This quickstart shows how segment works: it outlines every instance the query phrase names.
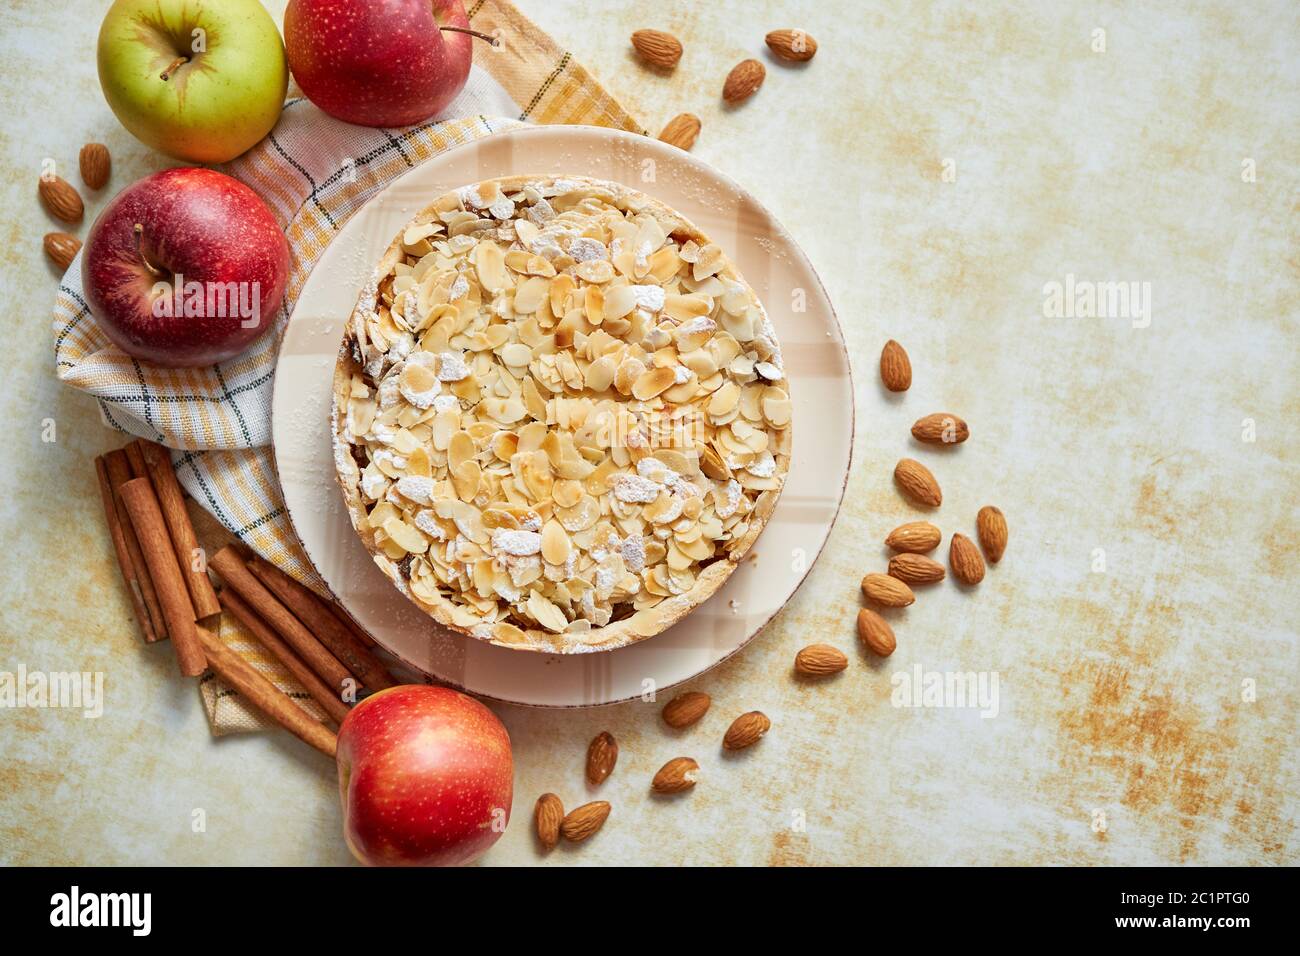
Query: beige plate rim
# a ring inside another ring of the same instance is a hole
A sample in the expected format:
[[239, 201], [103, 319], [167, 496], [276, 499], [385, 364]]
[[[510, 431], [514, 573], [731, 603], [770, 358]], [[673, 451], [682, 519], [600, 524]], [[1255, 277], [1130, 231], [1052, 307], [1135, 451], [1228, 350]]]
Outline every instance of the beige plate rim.
[[[273, 447], [289, 517], [307, 553], [333, 592], [380, 644], [419, 673], [483, 697], [517, 705], [558, 708], [609, 705], [664, 691], [721, 664], [748, 644], [792, 597], [822, 552], [840, 507], [850, 471], [855, 421], [851, 367], [839, 322], [819, 277], [793, 239], [756, 200], [727, 177], [688, 153], [643, 136], [597, 126], [526, 126], [499, 132], [448, 150], [409, 170], [364, 205], [338, 232], [304, 284], [286, 329], [277, 363], [272, 402]], [[583, 175], [619, 181], [657, 197], [687, 216], [730, 254], [769, 310], [781, 343], [795, 407], [792, 465], [781, 499], [751, 553], [716, 594], [669, 631], [621, 649], [570, 655], [523, 653], [478, 641], [439, 627], [399, 593], [373, 563], [353, 530], [334, 478], [329, 423], [332, 372], [344, 322], [373, 266], [408, 219], [440, 194], [477, 181], [522, 173]], [[804, 312], [772, 305], [791, 301], [802, 290]]]

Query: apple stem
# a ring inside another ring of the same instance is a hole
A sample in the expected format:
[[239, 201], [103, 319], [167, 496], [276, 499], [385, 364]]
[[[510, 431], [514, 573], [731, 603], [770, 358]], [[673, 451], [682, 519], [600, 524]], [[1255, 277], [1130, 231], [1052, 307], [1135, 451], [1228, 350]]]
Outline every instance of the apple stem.
[[500, 45], [499, 39], [490, 35], [477, 31], [471, 29], [452, 26], [440, 26], [438, 30], [453, 32], [464, 33], [488, 42], [491, 46], [496, 47]]
[[142, 245], [144, 228], [142, 224], [136, 223], [133, 230], [134, 236], [135, 251], [149, 272], [154, 276], [160, 278], [163, 276], [163, 271], [150, 262], [148, 258], [143, 252]]
[[176, 70], [182, 65], [190, 61], [188, 56], [182, 56], [175, 59], [160, 75], [160, 79], [164, 81], [168, 81]]

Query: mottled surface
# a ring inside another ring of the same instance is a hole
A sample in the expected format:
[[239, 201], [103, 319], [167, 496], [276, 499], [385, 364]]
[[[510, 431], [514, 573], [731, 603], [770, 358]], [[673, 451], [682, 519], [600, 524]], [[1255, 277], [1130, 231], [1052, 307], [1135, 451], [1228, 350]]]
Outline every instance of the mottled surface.
[[[653, 130], [683, 108], [704, 119], [697, 151], [763, 199], [808, 251], [839, 309], [859, 377], [857, 466], [827, 552], [791, 605], [744, 654], [693, 684], [716, 699], [702, 724], [668, 732], [648, 703], [582, 713], [501, 709], [516, 746], [516, 820], [486, 862], [530, 863], [541, 859], [527, 826], [535, 796], [552, 789], [571, 807], [592, 797], [581, 773], [587, 740], [604, 728], [620, 739], [620, 764], [599, 792], [615, 806], [603, 831], [583, 846], [560, 846], [546, 863], [1297, 863], [1297, 549], [1300, 545], [1296, 229], [1300, 10], [1288, 3], [1100, 5], [940, 5], [728, 3], [644, 5], [522, 2]], [[50, 227], [33, 194], [43, 158], [71, 165], [82, 141], [103, 140], [114, 152], [113, 190], [164, 164], [117, 126], [96, 88], [90, 4], [22, 1], [0, 10], [3, 285], [10, 329], [2, 402], [11, 440], [0, 470], [6, 562], [0, 618], [0, 669], [103, 670], [109, 702], [98, 721], [67, 711], [0, 711], [0, 862], [344, 863], [333, 769], [287, 734], [211, 740], [193, 687], [179, 680], [167, 646], [140, 647], [109, 555], [89, 458], [114, 443], [89, 399], [55, 386], [46, 317], [57, 277], [38, 249]], [[1007, 556], [969, 593], [949, 583], [922, 590], [914, 607], [890, 613], [900, 648], [884, 665], [862, 658], [851, 635], [861, 573], [884, 566], [883, 535], [914, 515], [888, 477], [903, 454], [928, 462], [945, 490], [939, 526], [971, 533], [979, 506], [999, 504], [1012, 530]], [[1044, 286], [1070, 273], [1082, 280], [1151, 282], [1150, 326], [1124, 318], [1044, 318]], [[891, 675], [914, 668], [998, 673], [999, 712], [890, 706]], [[687, 45], [681, 66], [668, 78], [639, 67], [625, 38], [641, 26], [673, 30]], [[817, 639], [851, 652], [850, 670], [822, 686], [795, 682], [788, 671], [795, 650]], [[953, 451], [918, 450], [907, 430], [917, 416], [950, 409], [971, 422], [972, 440]], [[723, 110], [717, 95], [728, 67], [750, 54], [768, 62], [768, 81], [748, 104]], [[873, 371], [881, 344], [892, 335], [911, 351], [916, 385], [903, 397], [884, 394]], [[768, 28], [807, 28], [822, 44], [807, 67], [775, 65], [761, 44]], [[702, 783], [682, 798], [651, 797], [647, 781], [665, 760], [683, 754], [700, 760]], [[773, 731], [750, 752], [724, 756], [719, 741], [732, 716], [757, 707], [772, 717]], [[57, 423], [57, 442], [42, 443], [43, 419]], [[206, 833], [191, 832], [194, 809], [206, 811]]]

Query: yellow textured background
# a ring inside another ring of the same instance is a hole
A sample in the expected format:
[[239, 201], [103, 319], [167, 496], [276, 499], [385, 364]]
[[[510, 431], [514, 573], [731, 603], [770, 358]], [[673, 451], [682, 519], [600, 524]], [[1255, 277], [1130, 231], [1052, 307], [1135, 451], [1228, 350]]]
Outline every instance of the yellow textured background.
[[[1291, 3], [1010, 4], [633, 3], [520, 2], [653, 131], [682, 109], [704, 119], [696, 152], [750, 189], [785, 223], [818, 268], [840, 313], [858, 381], [855, 468], [829, 548], [793, 602], [744, 654], [692, 684], [715, 697], [709, 716], [689, 732], [668, 732], [649, 703], [578, 713], [499, 708], [516, 745], [516, 819], [486, 863], [1296, 863], [1300, 476], [1296, 195], [1300, 90], [1300, 8]], [[0, 196], [7, 361], [0, 393], [8, 441], [0, 465], [4, 553], [0, 670], [103, 670], [108, 701], [99, 721], [62, 711], [0, 710], [0, 863], [346, 863], [332, 767], [284, 733], [211, 740], [193, 686], [177, 678], [169, 648], [139, 645], [103, 527], [90, 458], [122, 441], [101, 426], [93, 401], [54, 382], [48, 314], [58, 276], [40, 252], [40, 235], [56, 227], [37, 205], [34, 186], [46, 156], [72, 168], [83, 141], [107, 142], [115, 159], [112, 186], [88, 200], [88, 222], [114, 191], [164, 163], [115, 122], [97, 87], [93, 51], [102, 5], [81, 0], [17, 0], [0, 8]], [[889, 472], [902, 454], [925, 459], [946, 491], [938, 525], [970, 534], [980, 505], [1001, 505], [1012, 529], [1008, 555], [977, 589], [928, 588], [910, 609], [892, 614], [900, 650], [882, 665], [860, 656], [851, 631], [861, 573], [884, 567], [883, 534], [914, 515], [893, 490]], [[591, 842], [540, 857], [527, 827], [536, 795], [554, 789], [570, 807], [592, 798], [580, 774], [587, 740], [602, 728], [617, 735], [623, 756], [599, 795], [615, 804], [609, 823]], [[997, 671], [1000, 713], [891, 707], [891, 675], [919, 664], [928, 670]], [[1043, 318], [1043, 286], [1070, 273], [1083, 280], [1151, 282], [1153, 321]], [[688, 50], [672, 76], [651, 75], [632, 57], [626, 36], [641, 26], [674, 31]], [[826, 685], [797, 684], [788, 673], [795, 650], [817, 639], [850, 652], [851, 668]], [[952, 451], [916, 450], [907, 428], [922, 413], [953, 410], [971, 422], [972, 440]], [[697, 757], [705, 776], [691, 795], [663, 801], [646, 792], [655, 768], [677, 754]], [[773, 64], [761, 43], [767, 29], [803, 27], [822, 43], [815, 61], [801, 68]], [[901, 399], [881, 392], [874, 368], [881, 344], [895, 336], [911, 351], [916, 385]], [[717, 95], [729, 66], [749, 55], [769, 63], [767, 83], [747, 105], [724, 110]], [[718, 745], [730, 717], [756, 707], [771, 715], [774, 730], [752, 752], [724, 757]], [[43, 419], [56, 421], [58, 442], [41, 442]], [[190, 832], [195, 808], [206, 811], [206, 833]], [[1106, 30], [1106, 52], [1092, 51], [1094, 29]]]

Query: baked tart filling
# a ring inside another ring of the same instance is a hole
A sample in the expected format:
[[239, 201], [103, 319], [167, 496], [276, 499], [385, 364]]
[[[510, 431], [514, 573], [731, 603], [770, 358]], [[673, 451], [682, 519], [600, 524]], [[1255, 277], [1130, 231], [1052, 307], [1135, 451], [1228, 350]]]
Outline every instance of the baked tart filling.
[[337, 469], [354, 526], [381, 569], [413, 602], [444, 625], [498, 645], [565, 653], [608, 649], [654, 635], [674, 624], [716, 591], [752, 544], [773, 510], [789, 466], [791, 403], [780, 351], [764, 308], [720, 248], [666, 205], [618, 184], [590, 179], [531, 176], [486, 181], [442, 196], [413, 220], [389, 249], [349, 320], [335, 375], [334, 433]]

